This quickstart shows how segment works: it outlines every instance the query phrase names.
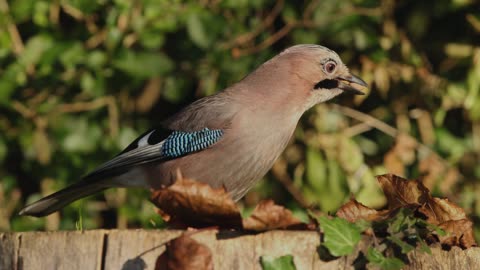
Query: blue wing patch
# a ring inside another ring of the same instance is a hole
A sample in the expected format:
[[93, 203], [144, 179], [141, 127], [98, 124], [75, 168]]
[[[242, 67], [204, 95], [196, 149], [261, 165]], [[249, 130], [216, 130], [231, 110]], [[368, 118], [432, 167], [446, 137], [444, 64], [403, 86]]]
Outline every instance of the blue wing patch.
[[223, 135], [223, 131], [218, 129], [212, 130], [205, 128], [203, 130], [191, 132], [175, 131], [165, 139], [162, 148], [162, 155], [169, 158], [175, 158], [194, 152], [202, 150], [212, 145], [218, 141]]

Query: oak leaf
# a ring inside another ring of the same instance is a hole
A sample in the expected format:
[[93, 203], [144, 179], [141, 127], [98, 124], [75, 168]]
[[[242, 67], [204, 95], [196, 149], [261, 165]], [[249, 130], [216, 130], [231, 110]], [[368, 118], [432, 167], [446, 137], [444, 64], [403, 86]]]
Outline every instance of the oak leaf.
[[389, 210], [380, 211], [370, 208], [364, 205], [352, 198], [350, 201], [345, 204], [337, 211], [336, 215], [341, 218], [345, 219], [348, 221], [353, 223], [359, 220], [376, 221], [382, 220], [386, 218]]
[[166, 246], [166, 251], [157, 258], [155, 270], [188, 270], [192, 269], [201, 270], [214, 270], [212, 254], [209, 248], [191, 238], [189, 233], [184, 233], [183, 235], [170, 241]]
[[243, 226], [245, 230], [263, 231], [276, 229], [297, 228], [301, 228], [306, 226], [306, 224], [301, 222], [300, 220], [293, 216], [291, 211], [281, 206], [277, 205], [271, 200], [266, 200], [260, 202], [256, 207], [253, 212], [249, 217], [243, 220]]
[[277, 229], [311, 229], [312, 225], [308, 225], [295, 218], [290, 210], [276, 204], [271, 200], [263, 201], [258, 204], [249, 218], [242, 219], [238, 208], [224, 188], [214, 189], [207, 184], [184, 178], [178, 173], [176, 182], [172, 185], [168, 187], [153, 191], [151, 199], [154, 204], [159, 208], [158, 211], [164, 220], [168, 222], [170, 226], [179, 227], [196, 227], [194, 228], [213, 226], [231, 229], [242, 229], [256, 231], [263, 231]]
[[453, 246], [459, 246], [463, 248], [469, 248], [473, 246], [477, 246], [474, 236], [473, 229], [473, 224], [470, 220], [466, 219], [459, 220], [450, 220], [439, 224], [439, 227], [447, 232], [447, 234], [438, 236], [439, 240], [442, 245]]
[[401, 207], [417, 207], [425, 204], [430, 197], [429, 191], [420, 181], [416, 180], [407, 180], [395, 175], [391, 174], [387, 174], [383, 175], [376, 176], [376, 177], [384, 193], [387, 198], [388, 208], [391, 209], [395, 209]]
[[216, 226], [230, 228], [242, 228], [242, 219], [239, 210], [224, 188], [214, 189], [207, 184], [192, 180], [178, 177], [176, 182], [169, 187], [153, 191], [151, 199], [154, 204], [160, 209], [160, 214], [167, 221], [181, 223], [194, 227]]

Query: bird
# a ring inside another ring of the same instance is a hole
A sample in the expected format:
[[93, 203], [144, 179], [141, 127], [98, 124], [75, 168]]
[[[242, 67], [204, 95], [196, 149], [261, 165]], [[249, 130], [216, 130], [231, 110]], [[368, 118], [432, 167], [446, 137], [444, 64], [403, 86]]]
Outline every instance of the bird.
[[141, 187], [155, 190], [174, 184], [178, 170], [185, 177], [208, 184], [214, 188], [225, 188], [235, 202], [241, 199], [253, 185], [267, 173], [287, 146], [302, 115], [314, 105], [325, 102], [343, 93], [364, 94], [363, 90], [368, 87], [366, 82], [352, 74], [336, 52], [323, 46], [314, 44], [300, 44], [287, 48], [258, 67], [240, 81], [217, 93], [200, 99], [188, 105], [172, 116], [160, 122], [159, 127], [149, 130], [141, 135], [116, 156], [83, 177], [77, 182], [57, 192], [43, 198], [23, 208], [18, 214], [39, 217], [48, 215], [79, 199], [112, 187]]

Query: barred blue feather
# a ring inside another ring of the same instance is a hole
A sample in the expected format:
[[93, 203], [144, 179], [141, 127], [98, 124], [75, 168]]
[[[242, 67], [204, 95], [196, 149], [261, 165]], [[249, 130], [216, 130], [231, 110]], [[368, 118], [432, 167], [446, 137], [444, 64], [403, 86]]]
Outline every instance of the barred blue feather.
[[194, 152], [202, 150], [212, 145], [218, 141], [223, 135], [223, 131], [218, 129], [216, 130], [211, 130], [205, 127], [203, 130], [191, 132], [175, 131], [169, 136], [165, 140], [162, 147], [162, 156], [170, 158], [175, 158]]

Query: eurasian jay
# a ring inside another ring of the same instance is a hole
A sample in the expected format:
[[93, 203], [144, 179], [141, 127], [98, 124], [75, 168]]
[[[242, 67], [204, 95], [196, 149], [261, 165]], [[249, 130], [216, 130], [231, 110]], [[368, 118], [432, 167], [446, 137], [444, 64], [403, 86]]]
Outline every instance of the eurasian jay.
[[265, 175], [285, 148], [291, 137], [302, 114], [314, 105], [327, 101], [344, 92], [363, 94], [360, 90], [368, 85], [362, 80], [351, 74], [335, 52], [323, 46], [306, 44], [290, 47], [260, 66], [253, 72], [237, 83], [214, 95], [199, 99], [165, 121], [161, 123], [161, 127], [147, 131], [116, 156], [85, 176], [78, 182], [27, 206], [20, 213], [21, 215], [40, 216], [48, 215], [60, 209], [71, 202], [111, 187], [140, 187], [156, 189], [172, 184], [175, 180], [176, 171], [180, 170], [183, 176], [207, 183], [215, 188], [224, 186], [234, 200], [242, 198], [255, 182]]

